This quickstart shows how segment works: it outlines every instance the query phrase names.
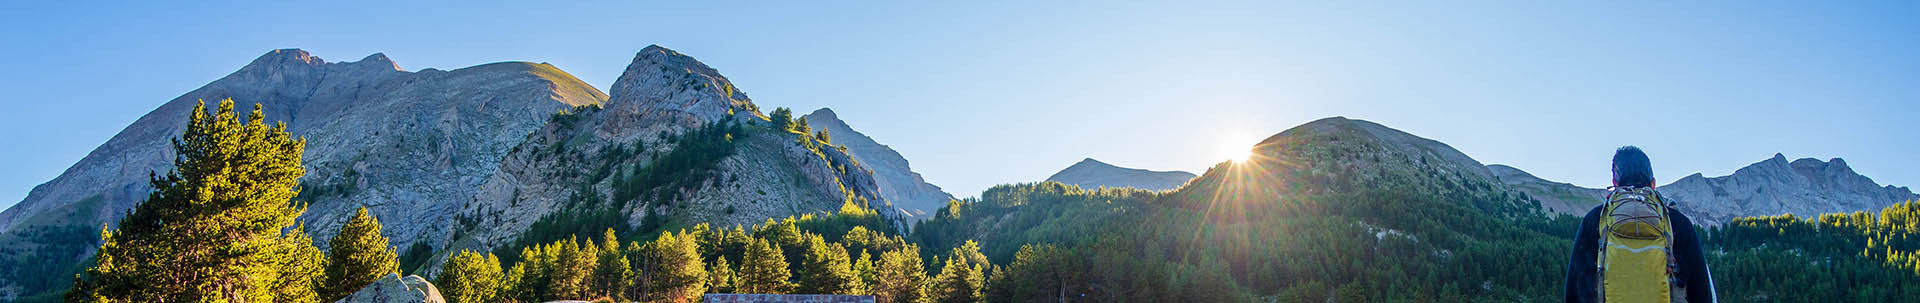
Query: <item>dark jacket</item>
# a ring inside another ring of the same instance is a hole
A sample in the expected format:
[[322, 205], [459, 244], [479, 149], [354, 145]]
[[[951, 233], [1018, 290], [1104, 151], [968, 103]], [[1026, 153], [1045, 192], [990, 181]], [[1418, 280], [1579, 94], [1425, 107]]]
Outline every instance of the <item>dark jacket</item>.
[[[1704, 259], [1704, 254], [1693, 224], [1689, 218], [1678, 211], [1668, 208], [1670, 224], [1674, 226], [1672, 243], [1673, 255], [1678, 267], [1678, 281], [1685, 289], [1684, 299], [1687, 303], [1716, 302], [1711, 276]], [[1597, 282], [1598, 275], [1597, 260], [1599, 236], [1598, 226], [1604, 205], [1593, 208], [1585, 215], [1576, 234], [1564, 286], [1565, 302], [1599, 302]]]

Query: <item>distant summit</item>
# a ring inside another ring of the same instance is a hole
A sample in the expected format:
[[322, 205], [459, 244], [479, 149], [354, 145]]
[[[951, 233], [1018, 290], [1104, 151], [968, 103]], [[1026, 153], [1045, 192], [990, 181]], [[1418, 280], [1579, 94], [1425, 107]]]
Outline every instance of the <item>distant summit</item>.
[[1169, 190], [1179, 188], [1197, 175], [1182, 171], [1153, 171], [1115, 166], [1091, 158], [1087, 158], [1050, 176], [1045, 180], [1091, 189], [1102, 187], [1126, 187], [1151, 190]]

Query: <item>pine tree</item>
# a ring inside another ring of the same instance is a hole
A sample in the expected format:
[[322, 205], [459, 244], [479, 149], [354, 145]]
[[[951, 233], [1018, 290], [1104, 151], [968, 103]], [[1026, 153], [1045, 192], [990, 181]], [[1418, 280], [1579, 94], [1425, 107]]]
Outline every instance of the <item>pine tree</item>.
[[793, 120], [791, 110], [784, 107], [776, 107], [770, 114], [770, 119], [773, 124], [774, 130], [791, 131]]
[[389, 274], [396, 273], [398, 269], [397, 255], [388, 244], [388, 239], [380, 234], [381, 226], [376, 217], [369, 214], [365, 207], [361, 207], [338, 232], [330, 242], [327, 268], [327, 279], [320, 293], [322, 301], [333, 301], [338, 300]]
[[669, 231], [661, 235], [658, 239], [643, 246], [642, 254], [647, 258], [641, 274], [641, 283], [646, 285], [645, 301], [654, 302], [695, 302], [706, 292], [707, 271], [699, 256], [697, 239], [688, 235], [676, 237]]
[[525, 264], [515, 264], [503, 274], [503, 278], [500, 284], [501, 286], [496, 296], [501, 301], [524, 302], [530, 302], [535, 301], [526, 281], [527, 277], [527, 270]]
[[734, 281], [736, 276], [731, 264], [725, 256], [720, 256], [715, 261], [709, 270], [709, 280], [708, 284], [710, 293], [732, 293], [735, 289]]
[[274, 246], [278, 251], [272, 254], [280, 257], [275, 259], [280, 262], [276, 266], [282, 275], [270, 286], [276, 291], [273, 302], [311, 302], [320, 300], [318, 292], [325, 278], [326, 255], [312, 245], [313, 239], [304, 232], [304, 227], [296, 226], [292, 231], [282, 235], [281, 245]]
[[807, 253], [801, 267], [801, 274], [798, 292], [805, 294], [859, 294], [864, 287], [858, 277], [852, 270], [848, 255], [844, 248], [837, 244], [825, 242], [820, 236], [811, 236], [807, 248]]
[[631, 280], [634, 275], [631, 264], [621, 251], [619, 243], [613, 229], [609, 228], [603, 234], [601, 249], [593, 276], [594, 285], [593, 291], [596, 295], [612, 299], [616, 301], [624, 301], [626, 289], [631, 286]]
[[792, 130], [801, 134], [805, 137], [804, 135], [811, 133], [812, 131], [811, 127], [808, 124], [808, 120], [801, 118], [803, 119], [794, 119], [793, 123]]
[[928, 278], [921, 259], [919, 259], [920, 251], [917, 245], [908, 245], [904, 248], [882, 253], [876, 272], [876, 283], [874, 287], [874, 293], [880, 303], [909, 303], [920, 302], [925, 296], [924, 290]]
[[597, 266], [598, 250], [595, 244], [589, 242], [583, 247], [575, 237], [570, 237], [554, 245], [559, 249], [550, 276], [548, 290], [554, 299], [586, 299], [592, 295], [588, 289], [591, 284], [590, 277]]
[[95, 264], [78, 275], [66, 298], [68, 302], [268, 302], [305, 299], [305, 281], [312, 281], [316, 254], [302, 229], [286, 231], [305, 210], [305, 205], [292, 202], [304, 171], [301, 161], [305, 140], [290, 137], [283, 123], [268, 127], [258, 104], [243, 122], [234, 113], [232, 99], [221, 100], [215, 113], [209, 117], [203, 101], [192, 109], [184, 134], [172, 143], [175, 153], [174, 170], [151, 179], [154, 191], [119, 222], [118, 229], [103, 228]]
[[871, 255], [866, 250], [861, 250], [860, 254], [854, 258], [851, 269], [855, 276], [861, 287], [854, 292], [854, 294], [863, 295], [871, 295], [875, 284], [877, 283], [877, 269]]
[[462, 251], [448, 260], [434, 283], [436, 287], [450, 303], [481, 303], [501, 301], [500, 291], [505, 277], [501, 269], [499, 259], [491, 254], [482, 254], [470, 251]]
[[1065, 249], [1052, 245], [1023, 245], [1015, 255], [1015, 260], [1007, 267], [1004, 275], [995, 275], [995, 278], [1004, 283], [990, 283], [991, 288], [1007, 288], [1002, 291], [1013, 300], [1065, 300], [1069, 294], [1082, 292], [1077, 288], [1083, 278], [1079, 276], [1084, 266], [1078, 258]]
[[978, 250], [977, 242], [968, 239], [961, 247], [956, 247], [949, 255], [939, 274], [934, 280], [929, 294], [934, 302], [950, 303], [973, 302], [982, 302], [985, 279], [984, 271], [989, 267], [984, 257]]
[[826, 144], [830, 144], [832, 143], [831, 139], [830, 134], [826, 129], [821, 129], [816, 131], [814, 137], [816, 137], [821, 143]]
[[783, 253], [780, 248], [771, 244], [769, 240], [755, 239], [749, 247], [745, 254], [737, 276], [736, 287], [738, 293], [759, 294], [783, 294], [790, 293], [794, 286], [790, 281], [791, 276]]

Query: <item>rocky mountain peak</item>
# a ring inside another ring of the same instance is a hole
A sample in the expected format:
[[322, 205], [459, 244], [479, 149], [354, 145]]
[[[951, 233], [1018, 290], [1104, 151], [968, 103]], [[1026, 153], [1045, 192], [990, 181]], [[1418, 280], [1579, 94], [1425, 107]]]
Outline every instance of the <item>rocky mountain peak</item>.
[[[840, 121], [844, 124], [844, 122], [838, 118], [837, 114], [830, 108], [823, 107], [812, 112], [804, 116], [810, 118], [817, 118], [825, 120]], [[813, 123], [810, 120], [809, 123]]]
[[256, 58], [247, 66], [273, 66], [296, 65], [320, 65], [326, 63], [321, 57], [311, 55], [309, 52], [296, 48], [288, 48], [272, 50]]
[[711, 67], [687, 55], [656, 45], [651, 45], [638, 52], [622, 74], [611, 87], [606, 108], [619, 115], [629, 117], [614, 121], [615, 126], [625, 126], [653, 121], [664, 121], [683, 126], [690, 126], [721, 121], [735, 115], [758, 116], [758, 109], [745, 94], [737, 90], [729, 80]]
[[382, 53], [373, 53], [358, 61], [350, 63], [352, 65], [375, 69], [387, 69], [395, 71], [405, 71], [394, 62]]

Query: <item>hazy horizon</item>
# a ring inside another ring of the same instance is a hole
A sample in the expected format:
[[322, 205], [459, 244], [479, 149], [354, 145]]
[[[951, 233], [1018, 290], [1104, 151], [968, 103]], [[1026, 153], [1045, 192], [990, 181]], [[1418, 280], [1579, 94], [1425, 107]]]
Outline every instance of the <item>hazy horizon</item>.
[[1481, 2], [1394, 6], [1361, 4], [1179, 3], [1097, 6], [1087, 3], [1032, 3], [1015, 10], [987, 4], [869, 4], [763, 3], [750, 8], [679, 4], [614, 7], [551, 6], [538, 10], [503, 4], [445, 7], [427, 4], [344, 4], [322, 8], [290, 3], [192, 4], [6, 3], [4, 70], [0, 87], [13, 93], [0, 116], [0, 167], [0, 207], [10, 207], [155, 107], [237, 69], [272, 48], [302, 48], [332, 63], [383, 52], [406, 70], [451, 69], [499, 61], [549, 62], [604, 91], [639, 49], [654, 43], [688, 54], [721, 71], [765, 110], [786, 106], [802, 113], [829, 106], [854, 128], [901, 152], [928, 181], [964, 198], [995, 184], [1037, 181], [1086, 157], [1124, 167], [1199, 172], [1260, 140], [1301, 123], [1335, 115], [1366, 120], [1446, 143], [1487, 164], [1508, 164], [1543, 178], [1590, 187], [1606, 185], [1608, 155], [1620, 144], [1646, 147], [1662, 184], [1696, 172], [1716, 177], [1782, 152], [1789, 158], [1839, 158], [1882, 185], [1920, 185], [1920, 164], [1909, 152], [1920, 148], [1910, 120], [1920, 107], [1920, 3], [1896, 2], [1848, 8], [1772, 3], [1689, 3], [1680, 5], [1500, 3]]

